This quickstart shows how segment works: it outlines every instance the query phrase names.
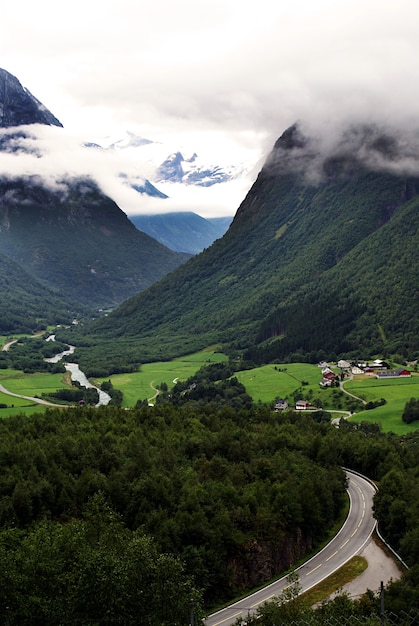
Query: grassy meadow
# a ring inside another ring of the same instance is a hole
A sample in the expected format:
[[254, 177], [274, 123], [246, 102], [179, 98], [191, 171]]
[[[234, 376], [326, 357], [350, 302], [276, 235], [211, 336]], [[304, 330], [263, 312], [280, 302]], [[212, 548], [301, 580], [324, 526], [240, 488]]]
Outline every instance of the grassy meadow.
[[385, 398], [386, 404], [370, 410], [359, 412], [350, 419], [356, 422], [365, 421], [375, 423], [379, 423], [384, 432], [394, 432], [398, 434], [403, 434], [414, 431], [419, 429], [419, 423], [405, 424], [401, 418], [406, 402], [413, 397], [419, 398], [419, 374], [413, 374], [411, 378], [394, 379], [387, 379], [379, 380], [375, 378], [359, 376], [345, 383], [345, 389], [367, 401], [379, 400]]
[[[24, 374], [15, 370], [5, 370], [0, 372], [0, 383], [10, 391], [14, 393], [32, 397], [40, 396], [45, 393], [54, 392], [66, 386], [64, 382], [64, 378], [65, 374], [50, 374], [46, 373], [32, 374]], [[8, 376], [4, 377], [3, 373], [4, 371], [14, 372]]]
[[193, 354], [167, 361], [143, 364], [140, 371], [132, 373], [115, 375], [101, 380], [110, 380], [115, 388], [121, 390], [123, 394], [123, 401], [122, 406], [126, 408], [130, 408], [135, 406], [138, 400], [147, 400], [152, 403], [157, 393], [156, 389], [162, 383], [166, 383], [169, 389], [173, 387], [177, 380], [185, 380], [191, 376], [202, 366], [210, 363], [226, 361], [227, 356], [219, 352], [215, 352], [215, 348], [210, 348]]
[[297, 389], [302, 388], [304, 393], [311, 389], [316, 395], [326, 399], [329, 390], [320, 390], [319, 385], [321, 378], [321, 372], [317, 365], [302, 363], [285, 364], [268, 365], [236, 373], [237, 380], [245, 386], [247, 391], [256, 402], [270, 403], [274, 401], [278, 398], [283, 399], [291, 396]]
[[[21, 371], [10, 369], [0, 370], [0, 384], [4, 386], [10, 392], [30, 397], [40, 397], [43, 393], [54, 392], [65, 386], [64, 379], [64, 374], [25, 374]], [[6, 404], [7, 408], [0, 409], [0, 418], [8, 417], [19, 414], [29, 415], [37, 412], [41, 412], [45, 410], [45, 406], [38, 404], [34, 401], [13, 396], [0, 392], [0, 404]]]

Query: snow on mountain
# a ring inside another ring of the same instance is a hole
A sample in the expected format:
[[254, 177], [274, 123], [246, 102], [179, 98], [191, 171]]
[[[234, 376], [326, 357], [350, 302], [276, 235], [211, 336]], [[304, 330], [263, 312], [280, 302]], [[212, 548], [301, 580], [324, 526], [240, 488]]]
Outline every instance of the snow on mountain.
[[127, 131], [123, 137], [109, 137], [95, 142], [95, 146], [116, 157], [121, 162], [120, 178], [125, 189], [129, 188], [141, 194], [138, 203], [122, 196], [114, 198], [128, 214], [173, 212], [177, 211], [192, 211], [204, 216], [211, 217], [233, 215], [253, 182], [260, 168], [261, 153], [254, 150], [229, 150], [215, 143], [211, 146], [201, 142], [199, 146], [183, 145], [175, 145], [174, 141], [154, 141]]
[[138, 164], [138, 174], [150, 180], [153, 184], [170, 182], [207, 187], [247, 176], [252, 173], [261, 155], [254, 152], [247, 154], [238, 162], [228, 162], [225, 154], [221, 151], [216, 163], [209, 159], [205, 153], [200, 153], [181, 146], [174, 148], [166, 143], [153, 141], [127, 131], [126, 136], [106, 144], [102, 143], [102, 147], [108, 150], [123, 152], [124, 156], [130, 158]]

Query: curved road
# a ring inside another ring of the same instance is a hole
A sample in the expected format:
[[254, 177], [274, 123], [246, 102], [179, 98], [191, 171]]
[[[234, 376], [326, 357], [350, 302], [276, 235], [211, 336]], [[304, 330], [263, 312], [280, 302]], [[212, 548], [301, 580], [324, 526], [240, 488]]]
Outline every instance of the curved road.
[[[336, 536], [318, 553], [308, 561], [294, 571], [298, 573], [301, 592], [305, 592], [329, 576], [357, 554], [361, 552], [373, 533], [376, 523], [372, 514], [372, 501], [375, 491], [375, 487], [365, 479], [346, 469], [348, 481], [348, 492], [350, 500], [350, 509], [346, 521]], [[276, 596], [280, 595], [287, 585], [287, 577], [285, 576], [264, 588], [221, 610], [208, 616], [204, 623], [208, 626], [228, 626], [232, 624], [240, 617], [244, 619], [250, 614], [254, 613], [260, 605]]]

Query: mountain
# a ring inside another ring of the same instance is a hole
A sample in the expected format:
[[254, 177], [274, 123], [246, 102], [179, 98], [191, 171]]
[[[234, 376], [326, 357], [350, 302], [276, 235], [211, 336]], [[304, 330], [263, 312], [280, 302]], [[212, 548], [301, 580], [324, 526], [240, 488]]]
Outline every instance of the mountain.
[[167, 247], [175, 251], [196, 254], [208, 247], [217, 239], [223, 236], [232, 220], [232, 217], [206, 219], [192, 212], [176, 212], [167, 214], [147, 215], [129, 215], [129, 218], [138, 229], [146, 233]]
[[196, 185], [206, 187], [221, 183], [225, 183], [235, 177], [236, 173], [231, 169], [229, 170], [218, 165], [211, 165], [200, 162], [196, 153], [186, 159], [181, 152], [178, 151], [169, 155], [158, 167], [155, 175], [157, 183], [161, 182], [182, 183], [188, 185]]
[[40, 179], [27, 177], [18, 179], [0, 179], [0, 251], [14, 261], [34, 277], [59, 290], [72, 299], [92, 307], [106, 308], [114, 306], [153, 283], [185, 261], [189, 256], [173, 252], [144, 233], [139, 232], [112, 200], [103, 194], [92, 180], [81, 179], [57, 181], [57, 188], [47, 188]]
[[42, 124], [58, 126], [63, 126], [48, 109], [25, 88], [21, 85], [18, 79], [5, 70], [0, 68], [0, 128], [5, 128], [31, 124]]
[[[168, 249], [144, 233], [139, 232], [115, 202], [105, 195], [90, 177], [50, 176], [45, 180], [38, 175], [21, 175], [2, 172], [0, 163], [0, 252], [19, 265], [26, 272], [49, 287], [64, 294], [73, 301], [94, 308], [114, 307], [132, 295], [146, 288], [189, 258], [188, 254], [180, 254]], [[25, 142], [29, 135], [23, 123], [61, 126], [57, 119], [12, 76], [4, 70], [0, 70], [0, 121], [5, 130], [0, 135], [0, 153], [8, 156], [7, 162], [10, 166], [10, 153], [18, 160], [21, 156], [43, 159], [43, 152], [37, 148], [34, 136], [30, 136], [31, 141]]]
[[112, 349], [129, 360], [145, 361], [182, 354], [217, 343], [233, 354], [244, 354], [255, 361], [301, 359], [314, 361], [326, 355], [356, 355], [359, 359], [375, 353], [417, 356], [419, 352], [419, 317], [414, 295], [419, 287], [416, 255], [419, 226], [419, 179], [415, 173], [419, 153], [414, 133], [400, 134], [370, 125], [349, 126], [335, 137], [313, 137], [298, 124], [286, 130], [276, 143], [257, 179], [239, 208], [227, 233], [208, 249], [193, 258], [171, 275], [122, 305], [111, 315], [92, 326], [90, 339], [98, 346], [95, 358], [103, 360], [99, 353], [110, 349], [112, 337], [119, 337]]

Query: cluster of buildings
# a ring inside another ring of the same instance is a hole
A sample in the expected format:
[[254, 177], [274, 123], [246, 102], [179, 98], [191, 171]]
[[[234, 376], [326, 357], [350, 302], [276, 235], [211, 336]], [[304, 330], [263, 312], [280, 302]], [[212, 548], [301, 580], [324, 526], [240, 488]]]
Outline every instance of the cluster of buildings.
[[[367, 374], [373, 376], [379, 379], [411, 377], [411, 372], [402, 367], [395, 369], [391, 369], [389, 364], [385, 360], [376, 359], [371, 363], [360, 361], [356, 363], [341, 360], [336, 364], [340, 372], [333, 371], [328, 363], [323, 361], [318, 364], [322, 374], [322, 379], [319, 384], [324, 388], [338, 386], [341, 381], [352, 376]], [[305, 400], [296, 401], [295, 409], [300, 410], [315, 409], [316, 407], [311, 406], [309, 402]], [[275, 405], [275, 410], [280, 411], [290, 408], [286, 400], [278, 400]]]
[[340, 374], [334, 373], [326, 362], [319, 363], [319, 366], [322, 370], [322, 380], [319, 386], [326, 387], [331, 386], [335, 381], [342, 380], [348, 376], [367, 374], [379, 378], [391, 378], [410, 377], [412, 372], [402, 367], [392, 370], [387, 362], [376, 358], [372, 363], [361, 361], [354, 363], [350, 363], [341, 359], [336, 365], [340, 370]]

